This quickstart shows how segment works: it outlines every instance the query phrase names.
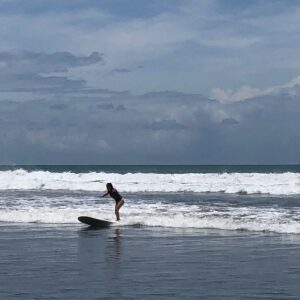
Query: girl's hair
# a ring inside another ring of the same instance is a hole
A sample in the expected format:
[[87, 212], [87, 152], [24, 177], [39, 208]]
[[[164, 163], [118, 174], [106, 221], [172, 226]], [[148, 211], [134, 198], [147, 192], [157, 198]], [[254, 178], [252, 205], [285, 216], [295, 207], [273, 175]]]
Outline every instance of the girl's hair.
[[107, 189], [110, 189], [108, 188], [113, 189], [113, 187], [112, 183], [107, 183], [106, 186]]

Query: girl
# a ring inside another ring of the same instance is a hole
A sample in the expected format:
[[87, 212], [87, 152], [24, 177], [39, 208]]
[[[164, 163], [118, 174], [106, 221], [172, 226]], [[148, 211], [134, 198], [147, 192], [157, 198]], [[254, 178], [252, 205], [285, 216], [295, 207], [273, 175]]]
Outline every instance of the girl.
[[102, 195], [101, 197], [104, 197], [108, 195], [109, 194], [116, 202], [115, 208], [115, 212], [117, 220], [118, 222], [120, 219], [119, 211], [120, 209], [124, 204], [124, 200], [120, 194], [118, 192], [113, 186], [112, 183], [108, 183], [106, 184], [107, 192]]

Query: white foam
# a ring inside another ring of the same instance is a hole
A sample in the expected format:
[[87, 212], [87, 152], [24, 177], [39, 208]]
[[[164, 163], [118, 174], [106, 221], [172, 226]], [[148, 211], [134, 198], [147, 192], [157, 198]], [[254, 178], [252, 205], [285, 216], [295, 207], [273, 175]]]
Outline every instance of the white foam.
[[[190, 205], [182, 203], [178, 204], [155, 203], [149, 204], [145, 202], [136, 203], [127, 199], [126, 204], [121, 211], [122, 220], [117, 226], [125, 226], [137, 224], [154, 227], [173, 228], [196, 228], [200, 229], [209, 228], [213, 229], [263, 231], [300, 234], [300, 225], [299, 221], [300, 212], [300, 208], [286, 209], [247, 207], [222, 207], [210, 205], [209, 207], [204, 207], [200, 205]], [[76, 218], [81, 215], [87, 215], [92, 217], [114, 221], [115, 219], [113, 204], [111, 201], [104, 202], [96, 201], [80, 201], [62, 198], [61, 199], [38, 202], [34, 199], [28, 200], [17, 200], [9, 206], [0, 206], [0, 221], [5, 222], [59, 224], [67, 223], [80, 225]]]
[[175, 174], [139, 173], [129, 173], [125, 174], [100, 172], [78, 173], [67, 172], [59, 173], [44, 171], [34, 171], [30, 172], [21, 169], [13, 171], [0, 171], [0, 190], [70, 190], [101, 191], [105, 189], [105, 183], [110, 182], [114, 183], [120, 191], [125, 192], [213, 192], [236, 193], [244, 193], [251, 194], [258, 193], [280, 195], [291, 195], [300, 194], [300, 173], [293, 173], [289, 172], [283, 173], [225, 173], [220, 174], [216, 173], [197, 173]]

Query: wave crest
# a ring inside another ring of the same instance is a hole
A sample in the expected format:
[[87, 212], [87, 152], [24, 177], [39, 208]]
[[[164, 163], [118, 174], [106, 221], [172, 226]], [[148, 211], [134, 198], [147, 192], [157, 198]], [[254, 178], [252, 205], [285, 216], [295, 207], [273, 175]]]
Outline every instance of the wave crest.
[[99, 172], [77, 173], [69, 172], [27, 171], [19, 168], [18, 170], [0, 171], [0, 190], [70, 190], [101, 191], [105, 189], [105, 183], [112, 182], [121, 192], [195, 192], [199, 193], [216, 192], [242, 194], [260, 194], [283, 195], [293, 195], [300, 194], [300, 173], [284, 172], [286, 173], [196, 173], [174, 174], [144, 173], [128, 173], [124, 174]]

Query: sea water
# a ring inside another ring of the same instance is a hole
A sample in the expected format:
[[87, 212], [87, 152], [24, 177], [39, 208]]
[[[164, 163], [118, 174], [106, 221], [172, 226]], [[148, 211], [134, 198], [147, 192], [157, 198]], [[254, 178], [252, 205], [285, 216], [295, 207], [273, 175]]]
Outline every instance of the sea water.
[[[30, 166], [14, 166], [0, 168], [0, 298], [5, 299], [111, 299], [158, 299], [163, 298], [178, 299], [300, 299], [299, 281], [300, 277], [300, 166]], [[107, 182], [112, 182], [125, 199], [125, 204], [121, 211], [121, 222], [114, 224], [111, 228], [102, 230], [89, 230], [77, 220], [77, 216], [84, 215], [114, 221], [114, 201], [109, 198], [100, 198]]]

